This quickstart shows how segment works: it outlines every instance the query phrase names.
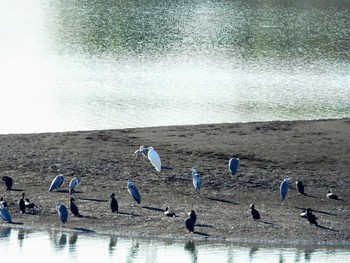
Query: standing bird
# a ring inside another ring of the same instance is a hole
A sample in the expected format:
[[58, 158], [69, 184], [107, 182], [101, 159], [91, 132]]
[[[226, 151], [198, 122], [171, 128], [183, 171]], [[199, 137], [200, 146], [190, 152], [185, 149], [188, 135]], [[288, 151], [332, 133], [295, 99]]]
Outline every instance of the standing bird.
[[287, 175], [282, 183], [281, 182], [280, 189], [280, 194], [282, 201], [282, 205], [284, 205], [284, 201], [286, 197], [288, 191], [289, 185], [289, 181], [290, 179]]
[[331, 189], [328, 189], [327, 198], [332, 199], [338, 200], [339, 199], [337, 195], [333, 193], [332, 193]]
[[112, 212], [117, 212], [118, 214], [118, 208], [119, 208], [117, 200], [115, 197], [115, 193], [112, 193], [110, 196], [109, 204]]
[[64, 177], [61, 173], [60, 175], [57, 175], [53, 180], [49, 188], [49, 192], [53, 192], [51, 191], [56, 190], [61, 187], [64, 181]]
[[191, 213], [190, 211], [189, 216], [192, 220], [194, 225], [195, 225], [197, 217], [197, 216], [194, 210], [191, 210]]
[[170, 207], [166, 207], [164, 214], [169, 217], [176, 217], [176, 215], [173, 211], [168, 208]]
[[147, 157], [148, 155], [148, 147], [150, 146], [145, 145], [141, 145], [139, 149], [134, 152], [133, 156], [137, 158], [141, 156]]
[[192, 167], [191, 172], [192, 170], [193, 184], [195, 189], [199, 194], [202, 185], [202, 181], [200, 172], [199, 171], [196, 167]]
[[313, 214], [312, 213], [312, 209], [310, 208], [308, 208], [306, 212], [306, 217], [308, 220], [310, 224], [314, 224], [314, 225], [318, 226], [318, 224], [316, 220], [317, 219], [315, 215]]
[[0, 200], [0, 207], [8, 207], [8, 204], [6, 200], [5, 201], [3, 197], [1, 197]]
[[231, 176], [235, 175], [237, 172], [240, 166], [240, 159], [238, 158], [231, 158], [229, 161], [229, 170], [231, 174]]
[[135, 201], [139, 204], [141, 203], [141, 197], [139, 192], [135, 184], [130, 180], [128, 180], [127, 187], [129, 194], [133, 197]]
[[304, 191], [304, 186], [302, 182], [303, 181], [297, 180], [296, 183], [296, 187], [298, 192], [303, 195], [307, 196], [307, 195]]
[[192, 233], [194, 232], [194, 223], [190, 217], [188, 218], [186, 218], [185, 221], [185, 225], [188, 231]]
[[34, 202], [30, 201], [30, 200], [29, 198], [25, 198], [24, 201], [25, 207], [29, 209], [37, 209], [37, 207]]
[[5, 221], [9, 223], [13, 222], [12, 221], [12, 218], [10, 213], [8, 209], [6, 207], [0, 206], [0, 217]]
[[70, 195], [74, 193], [79, 185], [80, 185], [81, 181], [81, 179], [78, 175], [78, 177], [74, 177], [70, 182], [69, 187], [69, 193]]
[[260, 220], [260, 215], [258, 211], [257, 209], [256, 211], [254, 204], [251, 204], [250, 207], [252, 216], [255, 222], [255, 220]]
[[18, 206], [21, 214], [22, 212], [22, 214], [26, 213], [25, 198], [24, 200], [25, 196], [25, 193], [23, 192], [21, 197], [19, 201], [18, 202]]
[[70, 200], [70, 210], [74, 216], [81, 217], [83, 216], [79, 213], [79, 211], [78, 206], [76, 205], [74, 197], [71, 197]]
[[148, 158], [151, 163], [155, 168], [158, 172], [161, 172], [161, 160], [159, 155], [154, 149], [151, 145], [149, 148], [148, 146]]
[[3, 176], [2, 179], [4, 181], [6, 188], [6, 190], [10, 190], [12, 189], [13, 181], [12, 177], [8, 176]]
[[56, 209], [58, 213], [58, 215], [60, 219], [63, 222], [61, 223], [66, 223], [68, 219], [68, 211], [67, 207], [63, 204], [60, 203], [56, 205]]

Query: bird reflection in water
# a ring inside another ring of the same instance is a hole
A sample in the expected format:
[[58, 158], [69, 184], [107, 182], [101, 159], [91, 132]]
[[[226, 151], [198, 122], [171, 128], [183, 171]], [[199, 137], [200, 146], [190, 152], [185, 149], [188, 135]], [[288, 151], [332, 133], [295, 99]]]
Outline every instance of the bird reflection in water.
[[192, 257], [192, 262], [194, 263], [198, 261], [198, 251], [196, 249], [195, 242], [192, 240], [185, 242], [185, 247], [184, 247], [186, 251], [190, 252], [190, 253]]
[[112, 254], [113, 254], [114, 251], [116, 247], [117, 243], [117, 237], [113, 236], [110, 237], [109, 248], [109, 253]]

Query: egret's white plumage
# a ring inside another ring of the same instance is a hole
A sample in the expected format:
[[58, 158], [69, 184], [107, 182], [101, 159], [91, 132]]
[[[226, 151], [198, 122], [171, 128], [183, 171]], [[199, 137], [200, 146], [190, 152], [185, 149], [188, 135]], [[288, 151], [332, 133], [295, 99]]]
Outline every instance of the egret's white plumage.
[[229, 161], [229, 170], [232, 176], [236, 174], [240, 166], [240, 159], [238, 158], [231, 158]]
[[282, 183], [281, 182], [280, 189], [280, 195], [282, 200], [282, 204], [284, 204], [284, 201], [286, 197], [288, 191], [289, 185], [289, 181], [290, 179], [287, 175]]
[[151, 163], [155, 168], [158, 172], [161, 172], [161, 160], [159, 154], [155, 151], [153, 147], [151, 146], [152, 147], [148, 147], [148, 159], [149, 159]]
[[139, 204], [141, 203], [141, 197], [139, 192], [135, 184], [130, 180], [128, 180], [127, 187], [129, 194], [133, 197], [135, 201]]
[[61, 203], [60, 203], [56, 205], [56, 209], [58, 213], [59, 217], [62, 222], [62, 223], [66, 223], [68, 219], [68, 210], [66, 206], [67, 205], [65, 205]]
[[196, 167], [194, 167], [190, 170], [192, 171], [193, 183], [194, 187], [197, 192], [201, 192], [200, 191], [202, 185], [202, 182], [201, 175], [199, 171]]
[[76, 177], [74, 178], [70, 181], [69, 188], [69, 194], [71, 194], [75, 192], [78, 186], [81, 182], [81, 178], [80, 177]]
[[9, 211], [6, 207], [0, 207], [0, 215], [3, 220], [9, 223], [13, 222], [12, 221], [11, 215]]
[[57, 175], [53, 180], [50, 186], [49, 191], [49, 192], [53, 192], [51, 191], [56, 190], [61, 187], [64, 181], [64, 177], [61, 173], [60, 175]]

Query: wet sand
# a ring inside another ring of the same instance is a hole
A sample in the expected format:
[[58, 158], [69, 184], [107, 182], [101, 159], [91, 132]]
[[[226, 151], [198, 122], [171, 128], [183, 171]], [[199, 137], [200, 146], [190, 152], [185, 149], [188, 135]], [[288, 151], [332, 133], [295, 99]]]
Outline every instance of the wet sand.
[[[350, 174], [350, 119], [336, 120], [274, 122], [178, 126], [113, 130], [68, 132], [59, 133], [0, 135], [0, 176], [12, 176], [14, 180], [13, 190], [7, 192], [3, 181], [0, 186], [0, 195], [8, 201], [13, 223], [0, 222], [0, 226], [24, 227], [34, 229], [63, 229], [69, 231], [91, 231], [102, 234], [113, 234], [122, 236], [185, 239], [204, 239], [233, 242], [350, 245], [350, 208], [349, 204]], [[74, 217], [70, 212], [67, 224], [61, 224], [55, 208], [56, 203], [62, 202], [69, 206], [68, 184], [74, 176], [81, 176], [81, 184], [73, 195], [83, 217]], [[154, 146], [161, 158], [163, 169], [159, 174], [145, 157], [135, 158], [133, 152], [145, 144]], [[20, 214], [17, 203], [22, 192], [37, 205], [37, 209], [27, 210], [25, 214]], [[191, 169], [195, 165], [202, 173], [203, 186], [200, 193], [195, 192], [192, 182]], [[186, 230], [184, 221], [191, 208], [197, 212], [197, 222], [193, 235]], [[133, 180], [140, 192], [142, 200], [140, 204], [135, 203], [126, 188], [128, 179]], [[286, 175], [292, 179], [284, 206], [279, 194], [280, 184]], [[301, 212], [308, 207], [312, 208], [318, 219], [319, 226], [310, 225], [306, 219], [299, 216]], [[234, 156], [241, 158], [241, 166], [237, 174], [231, 178], [228, 168], [228, 160]], [[52, 179], [59, 174], [64, 174], [65, 182], [58, 191], [48, 192]], [[109, 196], [114, 191], [119, 204], [119, 213], [112, 213], [108, 205]], [[303, 181], [308, 197], [297, 193], [295, 183], [297, 178]], [[253, 221], [249, 207], [253, 202], [262, 217], [260, 221]], [[328, 187], [340, 196], [341, 200], [331, 200], [326, 197]], [[177, 217], [167, 217], [162, 213], [167, 206], [176, 213]]]

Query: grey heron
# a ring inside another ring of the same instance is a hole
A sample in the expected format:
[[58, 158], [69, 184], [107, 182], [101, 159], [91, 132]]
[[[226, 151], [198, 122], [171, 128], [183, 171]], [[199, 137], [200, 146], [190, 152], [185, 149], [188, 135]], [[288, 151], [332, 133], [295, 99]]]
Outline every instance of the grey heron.
[[8, 209], [7, 208], [7, 207], [0, 206], [0, 215], [3, 220], [9, 223], [13, 222], [12, 221], [12, 218], [10, 213]]
[[51, 192], [55, 190], [56, 190], [61, 187], [64, 181], [64, 177], [63, 174], [59, 174], [61, 175], [58, 175], [53, 179], [51, 184], [49, 188], [49, 192]]
[[232, 176], [236, 174], [240, 166], [240, 159], [238, 158], [231, 158], [229, 161], [229, 170]]
[[280, 194], [282, 201], [282, 206], [284, 203], [284, 201], [286, 197], [288, 191], [289, 185], [289, 181], [290, 179], [287, 175], [281, 184], [280, 187]]
[[74, 193], [79, 185], [80, 185], [81, 181], [81, 179], [78, 175], [78, 177], [74, 177], [70, 182], [69, 187], [69, 193], [70, 195]]
[[58, 215], [60, 219], [63, 222], [61, 223], [66, 223], [68, 220], [68, 210], [65, 204], [60, 203], [56, 205], [56, 209], [58, 213]]
[[139, 204], [141, 203], [141, 196], [135, 184], [130, 180], [128, 180], [127, 187], [129, 194], [133, 197], [135, 201]]
[[192, 167], [191, 172], [192, 170], [192, 174], [193, 184], [195, 189], [199, 194], [202, 184], [201, 173], [199, 171], [197, 167]]

